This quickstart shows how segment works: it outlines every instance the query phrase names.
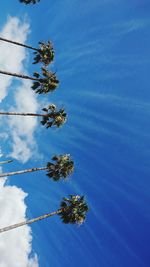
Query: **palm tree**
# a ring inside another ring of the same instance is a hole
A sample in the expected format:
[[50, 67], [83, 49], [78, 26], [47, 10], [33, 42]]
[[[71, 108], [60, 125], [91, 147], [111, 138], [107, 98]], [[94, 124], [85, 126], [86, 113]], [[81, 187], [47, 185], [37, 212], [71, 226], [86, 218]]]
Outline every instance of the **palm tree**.
[[48, 43], [40, 42], [39, 41], [40, 49], [36, 49], [35, 53], [34, 51], [35, 56], [33, 64], [35, 64], [40, 62], [45, 64], [46, 66], [50, 64], [54, 59], [54, 50], [51, 42], [50, 41], [46, 42]]
[[47, 66], [48, 65], [54, 60], [54, 51], [52, 43], [50, 41], [43, 43], [45, 42], [39, 42], [39, 48], [37, 48], [27, 45], [14, 41], [1, 37], [0, 36], [0, 41], [2, 41], [10, 43], [15, 45], [22, 46], [22, 47], [34, 50], [34, 53], [35, 55], [33, 64], [39, 63], [40, 62]]
[[14, 161], [12, 160], [8, 160], [0, 162], [0, 165], [10, 163]]
[[42, 110], [47, 113], [42, 115], [43, 119], [42, 122], [41, 120], [42, 125], [46, 125], [46, 129], [47, 128], [54, 126], [55, 126], [59, 128], [61, 126], [65, 123], [67, 119], [67, 115], [64, 109], [63, 108], [59, 110], [57, 110], [57, 107], [53, 104], [49, 105], [47, 108], [43, 108]]
[[55, 163], [49, 162], [46, 163], [48, 164], [44, 167], [34, 168], [18, 171], [5, 173], [1, 173], [0, 176], [1, 177], [3, 177], [15, 175], [22, 174], [30, 172], [38, 171], [42, 170], [46, 170], [47, 172], [46, 176], [47, 175], [50, 178], [54, 180], [52, 181], [57, 181], [61, 179], [62, 178], [66, 179], [72, 173], [74, 169], [74, 163], [69, 154], [64, 154], [66, 155], [56, 155], [52, 157], [52, 159], [54, 162]]
[[22, 3], [27, 4], [32, 4], [30, 3], [35, 4], [41, 1], [39, 0], [18, 0]]
[[61, 203], [61, 208], [62, 212], [59, 213], [60, 216], [63, 223], [68, 224], [68, 223], [75, 224], [81, 224], [85, 221], [86, 215], [86, 214], [89, 210], [89, 208], [87, 204], [84, 199], [84, 196], [78, 196], [80, 195], [73, 196], [75, 195], [69, 195], [70, 198], [63, 198], [63, 200]]
[[42, 94], [42, 93], [46, 93], [54, 91], [57, 87], [59, 83], [59, 81], [56, 77], [55, 73], [51, 73], [53, 72], [47, 70], [47, 69], [43, 67], [42, 70], [42, 76], [43, 74], [42, 78], [39, 73], [35, 72], [34, 73], [34, 77], [36, 77], [36, 82], [34, 82], [31, 88], [37, 93]]
[[27, 116], [42, 117], [42, 119], [41, 124], [46, 126], [46, 128], [55, 127], [55, 126], [58, 127], [62, 126], [66, 121], [67, 119], [67, 115], [64, 109], [63, 108], [58, 110], [57, 109], [57, 108], [53, 103], [46, 108], [41, 109], [47, 114], [28, 113], [14, 112], [1, 112], [0, 110], [0, 115], [15, 116]]
[[70, 194], [69, 198], [63, 198], [63, 200], [60, 205], [60, 208], [56, 211], [37, 217], [33, 219], [32, 219], [19, 223], [6, 227], [0, 229], [0, 233], [14, 229], [25, 225], [33, 223], [38, 221], [55, 215], [59, 215], [63, 223], [68, 224], [77, 224], [81, 225], [85, 220], [86, 216], [86, 214], [89, 210], [89, 208], [83, 196], [75, 195], [77, 196], [71, 195]]
[[55, 73], [51, 73], [53, 72], [47, 70], [47, 69], [43, 67], [42, 70], [42, 77], [39, 73], [35, 72], [34, 72], [33, 76], [35, 77], [31, 77], [27, 75], [13, 73], [0, 70], [0, 74], [8, 75], [11, 76], [24, 79], [28, 79], [34, 81], [32, 86], [31, 88], [36, 91], [35, 92], [40, 94], [44, 93], [45, 94], [49, 92], [51, 92], [55, 90], [59, 83], [59, 81], [56, 77]]

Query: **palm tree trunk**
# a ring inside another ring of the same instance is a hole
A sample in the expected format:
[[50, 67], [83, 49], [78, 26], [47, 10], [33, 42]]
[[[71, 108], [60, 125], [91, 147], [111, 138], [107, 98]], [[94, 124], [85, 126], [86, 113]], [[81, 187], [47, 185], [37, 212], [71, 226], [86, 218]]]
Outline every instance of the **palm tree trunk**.
[[14, 229], [25, 225], [33, 223], [46, 218], [56, 215], [60, 214], [63, 210], [64, 209], [60, 209], [58, 210], [53, 212], [37, 217], [30, 220], [29, 220], [19, 223], [6, 227], [0, 229], [0, 233]]
[[13, 115], [17, 116], [15, 115], [20, 116], [36, 116], [34, 117], [38, 116], [41, 117], [46, 116], [46, 114], [42, 114], [28, 113], [27, 113], [13, 112], [0, 112], [0, 115], [11, 115], [15, 116]]
[[11, 76], [20, 78], [24, 79], [35, 80], [33, 81], [38, 81], [41, 79], [36, 78], [21, 74], [13, 73], [0, 70], [0, 74], [8, 75]]
[[18, 171], [5, 173], [1, 173], [0, 176], [1, 177], [3, 177], [15, 175], [22, 174], [30, 172], [38, 171], [43, 170], [47, 170], [47, 167], [41, 167], [39, 168], [34, 168]]
[[10, 163], [14, 161], [12, 160], [6, 160], [8, 161], [4, 161], [0, 162], [0, 166], [2, 164]]
[[27, 48], [37, 51], [38, 51], [40, 50], [31, 46], [26, 45], [15, 41], [10, 40], [0, 37], [0, 41], [2, 41], [7, 42], [12, 44], [21, 46]]

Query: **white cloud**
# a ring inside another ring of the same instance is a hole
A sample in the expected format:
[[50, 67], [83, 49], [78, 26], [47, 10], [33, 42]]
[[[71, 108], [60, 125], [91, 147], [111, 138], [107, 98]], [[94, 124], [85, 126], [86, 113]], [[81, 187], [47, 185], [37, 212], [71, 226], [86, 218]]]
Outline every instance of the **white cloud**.
[[[37, 147], [34, 136], [34, 132], [38, 124], [37, 119], [36, 117], [11, 116], [11, 119], [10, 117], [8, 118], [9, 122], [9, 126], [12, 138], [13, 143], [12, 144], [12, 151], [9, 155], [23, 162], [24, 163], [29, 159], [34, 156], [35, 152], [38, 154], [37, 151]], [[15, 95], [15, 105], [13, 109], [11, 106], [11, 111], [26, 112], [36, 113], [37, 112], [38, 104], [36, 100], [34, 92], [30, 89], [31, 84], [27, 81], [25, 81], [22, 86], [17, 88]]]
[[[11, 108], [11, 111], [22, 112], [27, 112], [36, 113], [37, 111], [38, 105], [35, 96], [34, 92], [30, 89], [31, 84], [28, 82], [24, 82], [24, 83], [21, 87], [16, 90], [15, 96], [15, 100], [16, 104], [14, 108]], [[11, 127], [15, 128], [15, 130], [18, 134], [20, 136], [26, 136], [30, 138], [32, 138], [34, 131], [37, 126], [37, 121], [36, 117], [30, 117], [16, 116], [12, 116], [10, 122]]]
[[[30, 257], [32, 250], [32, 240], [31, 229], [28, 225], [0, 235], [0, 267], [38, 267], [38, 259], [36, 254]], [[4, 123], [4, 118], [1, 118], [1, 130], [0, 137], [8, 141], [12, 149], [11, 156], [25, 163], [32, 155], [32, 151], [36, 152], [36, 145], [34, 137], [34, 133], [37, 126], [37, 120], [32, 118], [10, 118], [5, 119], [7, 124]], [[11, 224], [26, 220], [26, 209], [25, 198], [27, 195], [23, 190], [14, 186], [9, 186], [5, 183], [6, 179], [0, 179], [0, 227], [4, 227]], [[19, 73], [20, 72], [26, 72], [23, 62], [26, 57], [26, 52], [24, 48], [0, 42], [0, 69]], [[9, 108], [11, 110], [36, 112], [38, 105], [36, 97], [30, 88], [30, 82], [22, 81], [19, 87], [13, 88], [14, 92], [14, 98], [11, 97]], [[22, 22], [17, 18], [13, 17], [9, 17], [0, 34], [1, 36], [24, 43], [29, 32], [29, 24], [26, 22]], [[0, 101], [1, 103], [8, 94], [9, 97], [9, 90], [12, 83], [12, 78], [1, 75], [0, 78]], [[3, 125], [6, 125], [4, 130]], [[0, 171], [2, 170], [0, 165]]]
[[[0, 70], [10, 71], [15, 72], [21, 72], [23, 68], [23, 67], [22, 63], [26, 56], [26, 52], [24, 48], [6, 43], [1, 41], [0, 44]], [[27, 22], [21, 23], [20, 22], [18, 18], [14, 17], [9, 17], [6, 24], [5, 25], [0, 33], [0, 36], [13, 40], [21, 42], [25, 42], [27, 35], [29, 31], [29, 25]], [[12, 78], [11, 76], [7, 76], [1, 75], [0, 78], [0, 88], [1, 86], [0, 95], [0, 102], [4, 99], [8, 92], [8, 89], [12, 82]]]
[[[29, 226], [25, 226], [20, 228], [4, 233], [0, 235], [0, 267], [38, 267], [38, 262], [37, 255], [35, 255], [31, 258], [29, 258], [30, 252], [31, 254], [32, 249], [31, 245], [32, 239], [31, 231]], [[12, 186], [4, 185], [6, 179], [0, 179], [0, 218], [1, 216], [0, 224], [0, 228], [19, 222], [26, 220], [25, 216], [26, 210], [26, 206], [24, 200], [27, 194], [22, 191], [22, 189], [15, 187], [17, 186]]]
[[[37, 118], [26, 117], [10, 117], [6, 119], [7, 128], [5, 126], [5, 131], [1, 134], [6, 137], [9, 133], [9, 143], [11, 151], [8, 155], [24, 163], [28, 161], [32, 156], [38, 156], [37, 147], [34, 135], [37, 125]], [[31, 81], [21, 80], [20, 85], [16, 88], [10, 88], [13, 80], [12, 76], [0, 75], [0, 103], [8, 95], [9, 97], [9, 91], [13, 90], [14, 100], [11, 96], [11, 105], [9, 111], [27, 112], [31, 112], [36, 113], [38, 108], [38, 104], [36, 99], [36, 95], [31, 89]], [[27, 72], [23, 64], [24, 60], [27, 56], [26, 51], [23, 47], [18, 46], [1, 41], [0, 42], [0, 69], [12, 72], [21, 73], [25, 73]], [[17, 41], [21, 43], [25, 43], [28, 34], [30, 30], [28, 22], [20, 22], [19, 18], [13, 17], [9, 17], [1, 32], [0, 31], [0, 36], [4, 37], [8, 39]], [[0, 120], [3, 122], [4, 118]]]
[[13, 140], [12, 150], [14, 151], [8, 155], [11, 156], [13, 158], [17, 159], [23, 162], [24, 164], [31, 156], [31, 151], [28, 147], [28, 144], [26, 140], [25, 141], [20, 138], [17, 134], [16, 132], [13, 132], [12, 136]]

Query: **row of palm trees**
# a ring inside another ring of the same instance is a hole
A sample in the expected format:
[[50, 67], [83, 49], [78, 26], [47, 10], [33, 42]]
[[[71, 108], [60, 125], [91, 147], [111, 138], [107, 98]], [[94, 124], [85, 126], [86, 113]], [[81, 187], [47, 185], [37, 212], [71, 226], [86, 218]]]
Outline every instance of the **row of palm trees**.
[[[0, 233], [4, 232], [29, 224], [33, 223], [38, 221], [55, 215], [59, 215], [63, 223], [68, 224], [82, 224], [84, 221], [86, 217], [86, 213], [88, 212], [89, 208], [85, 200], [84, 196], [74, 195], [69, 195], [69, 198], [63, 198], [63, 199], [58, 210], [26, 221], [5, 227], [0, 229]], [[4, 173], [0, 174], [0, 178], [1, 177], [16, 175], [31, 172], [44, 170], [48, 171], [46, 175], [54, 181], [58, 181], [63, 178], [64, 179], [65, 179], [73, 172], [74, 168], [74, 163], [70, 156], [71, 155], [65, 154], [67, 155], [56, 155], [52, 157], [53, 162], [48, 162], [46, 166], [45, 167], [35, 168], [24, 170], [14, 172]]]
[[[33, 64], [41, 62], [45, 65], [44, 66], [41, 68], [42, 74], [38, 73], [39, 72], [34, 72], [32, 76], [21, 74], [14, 73], [6, 71], [0, 70], [0, 74], [7, 75], [18, 78], [32, 80], [33, 82], [32, 86], [31, 87], [36, 93], [41, 94], [46, 94], [49, 92], [53, 92], [57, 87], [59, 83], [59, 81], [56, 76], [56, 73], [54, 73], [46, 69], [46, 66], [52, 62], [54, 58], [54, 49], [52, 44], [50, 41], [43, 43], [45, 42], [39, 42], [40, 46], [41, 47], [37, 48], [27, 45], [11, 40], [0, 37], [0, 41], [1, 41], [26, 48], [34, 50], [35, 56]], [[41, 124], [46, 126], [46, 128], [56, 127], [60, 127], [61, 126], [65, 123], [67, 119], [67, 115], [64, 109], [64, 108], [57, 109], [56, 105], [52, 104], [45, 108], [41, 109], [46, 113], [44, 114], [25, 113], [15, 112], [0, 112], [0, 115], [10, 115], [27, 116], [42, 117], [42, 119]]]
[[[39, 42], [40, 47], [36, 48], [6, 39], [0, 37], [0, 40], [25, 47], [34, 50], [34, 55], [35, 55], [33, 64], [39, 63], [43, 63], [44, 67], [41, 68], [42, 72], [42, 75], [36, 72], [34, 73], [32, 77], [26, 75], [7, 72], [5, 71], [0, 71], [1, 74], [9, 75], [20, 78], [32, 80], [33, 84], [31, 88], [37, 93], [41, 94], [45, 94], [49, 92], [53, 92], [57, 88], [59, 81], [56, 76], [56, 74], [49, 71], [45, 68], [54, 60], [54, 52], [52, 44], [48, 41], [47, 43]], [[81, 224], [85, 220], [86, 214], [89, 209], [87, 204], [83, 196], [76, 196], [70, 195], [69, 198], [64, 198], [60, 205], [60, 208], [56, 211], [38, 217], [27, 221], [6, 227], [0, 229], [0, 233], [6, 231], [28, 224], [47, 218], [54, 215], [59, 215], [63, 223], [76, 223]], [[31, 172], [41, 170], [47, 170], [47, 176], [57, 182], [61, 178], [65, 178], [72, 173], [74, 168], [74, 164], [69, 155], [56, 155], [51, 159], [55, 162], [48, 162], [46, 167], [36, 168], [20, 171], [8, 173], [1, 174], [0, 177], [13, 175], [27, 172]], [[21, 113], [7, 112], [0, 112], [0, 115], [8, 115], [31, 116], [37, 116], [42, 117], [41, 123], [48, 128], [54, 126], [60, 127], [66, 120], [66, 113], [63, 109], [57, 110], [56, 106], [52, 104], [47, 108], [42, 109], [46, 114]], [[41, 1], [39, 0], [18, 0], [22, 3], [27, 4], [35, 4]]]
[[[0, 74], [9, 75], [19, 78], [32, 80], [33, 82], [32, 89], [37, 93], [41, 94], [51, 92], [55, 90], [59, 83], [55, 73], [53, 73], [47, 69], [47, 66], [53, 61], [54, 57], [54, 50], [51, 42], [49, 40], [47, 43], [39, 42], [39, 48], [34, 48], [34, 47], [17, 42], [0, 37], [0, 41], [2, 41], [34, 50], [34, 55], [35, 55], [33, 64], [40, 63], [44, 65], [41, 69], [42, 70], [42, 74], [35, 72], [32, 77], [22, 74], [18, 74], [4, 71], [0, 70]], [[86, 214], [89, 209], [87, 204], [83, 196], [78, 196], [70, 195], [69, 198], [63, 198], [63, 199], [58, 210], [48, 214], [40, 216], [36, 218], [0, 229], [0, 233], [28, 224], [47, 218], [54, 215], [59, 215], [63, 223], [80, 224], [84, 222]], [[5, 173], [0, 174], [0, 177], [10, 176], [15, 175], [38, 171], [46, 171], [47, 176], [54, 181], [58, 181], [61, 179], [65, 179], [73, 173], [74, 167], [74, 163], [69, 153], [64, 155], [56, 155], [51, 158], [52, 160], [51, 162], [47, 162], [46, 166], [17, 171]], [[56, 127], [60, 127], [66, 122], [67, 118], [67, 114], [63, 108], [58, 109], [55, 104], [51, 104], [47, 107], [42, 109], [42, 113], [32, 113], [12, 112], [8, 112], [0, 111], [0, 115], [15, 116], [32, 116], [41, 118], [41, 124], [47, 128]], [[23, 2], [27, 4], [32, 3], [34, 4], [40, 1], [25, 1], [21, 0], [20, 2]], [[10, 160], [5, 162], [7, 163], [11, 162]]]
[[[57, 88], [59, 81], [56, 76], [56, 74], [49, 71], [45, 68], [54, 60], [54, 50], [52, 45], [50, 41], [46, 43], [42, 42], [39, 42], [39, 48], [36, 48], [6, 39], [1, 37], [0, 40], [34, 50], [34, 60], [33, 64], [39, 63], [43, 63], [45, 65], [41, 68], [42, 74], [35, 72], [32, 77], [28, 76], [28, 75], [12, 73], [0, 70], [0, 74], [9, 75], [19, 78], [32, 80], [33, 84], [31, 88], [37, 93], [41, 94], [45, 94], [49, 92], [53, 92]], [[5, 227], [0, 229], [0, 233], [11, 230], [15, 228], [41, 220], [55, 215], [59, 215], [63, 223], [80, 224], [84, 222], [87, 212], [89, 208], [83, 196], [76, 195], [76, 196], [70, 194], [69, 198], [64, 198], [60, 204], [60, 208], [56, 211], [46, 214], [30, 220]], [[56, 155], [52, 157], [53, 162], [48, 162], [45, 167], [37, 168], [7, 173], [0, 174], [0, 177], [8, 176], [41, 170], [47, 170], [47, 176], [55, 181], [57, 181], [62, 178], [66, 179], [74, 170], [74, 163], [69, 154], [65, 155]], [[31, 116], [35, 116], [42, 117], [41, 125], [46, 125], [46, 129], [53, 126], [59, 127], [66, 122], [66, 113], [63, 109], [57, 110], [57, 108], [53, 103], [46, 108], [41, 109], [47, 114], [20, 113], [10, 112], [0, 112], [0, 115], [8, 115]], [[30, 4], [30, 3], [35, 4], [41, 1], [39, 0], [19, 0], [21, 3]], [[10, 163], [11, 159], [7, 161], [1, 163]]]
[[32, 86], [31, 87], [36, 93], [41, 94], [46, 94], [50, 92], [52, 92], [58, 87], [59, 83], [59, 81], [57, 77], [55, 72], [49, 71], [46, 67], [53, 62], [54, 58], [54, 49], [52, 44], [50, 41], [46, 42], [39, 42], [39, 47], [37, 48], [27, 45], [14, 41], [1, 37], [0, 36], [0, 41], [1, 41], [26, 48], [30, 49], [34, 51], [34, 59], [33, 64], [42, 63], [43, 65], [41, 68], [41, 73], [35, 72], [34, 72], [32, 76], [29, 76], [24, 74], [14, 73], [6, 71], [0, 70], [0, 74], [12, 76], [18, 78], [32, 80], [33, 82]]
[[[5, 227], [0, 229], [0, 233], [7, 231], [38, 221], [55, 215], [59, 215], [63, 223], [68, 224], [68, 223], [75, 224], [82, 224], [84, 221], [87, 213], [89, 209], [87, 204], [84, 198], [84, 196], [74, 195], [69, 195], [69, 198], [63, 198], [63, 199], [58, 210], [26, 221]], [[28, 169], [28, 170], [19, 171], [7, 173], [0, 174], [0, 177], [10, 176], [13, 175], [42, 170], [47, 170], [47, 176], [55, 181], [57, 181], [61, 179], [62, 178], [66, 178], [72, 173], [74, 168], [74, 164], [70, 157], [70, 155], [61, 155], [57, 156], [57, 155], [52, 157], [53, 162], [55, 163], [49, 162], [48, 162], [46, 167]]]

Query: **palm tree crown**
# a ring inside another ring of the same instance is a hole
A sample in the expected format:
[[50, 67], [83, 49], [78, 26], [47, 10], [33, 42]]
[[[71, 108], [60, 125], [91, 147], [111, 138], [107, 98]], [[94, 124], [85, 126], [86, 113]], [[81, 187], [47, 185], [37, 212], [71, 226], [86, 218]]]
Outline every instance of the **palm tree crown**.
[[69, 154], [64, 154], [66, 155], [56, 155], [52, 157], [52, 159], [55, 163], [48, 162], [47, 165], [47, 171], [48, 171], [47, 175], [48, 177], [53, 179], [54, 181], [58, 181], [59, 179], [63, 177], [63, 178], [67, 178], [67, 176], [68, 176], [73, 172], [74, 168], [74, 163]]
[[49, 40], [47, 43], [41, 42], [39, 42], [40, 48], [36, 51], [34, 53], [35, 55], [33, 64], [39, 63], [40, 62], [45, 64], [46, 66], [50, 64], [54, 59], [54, 50], [51, 42]]
[[18, 0], [22, 3], [27, 4], [32, 4], [30, 3], [35, 4], [41, 1], [39, 0]]
[[84, 196], [78, 196], [80, 195], [73, 196], [75, 195], [70, 195], [70, 198], [63, 198], [63, 201], [62, 201], [60, 206], [62, 210], [62, 212], [57, 215], [60, 215], [62, 222], [68, 224], [68, 223], [75, 224], [81, 224], [85, 221], [86, 213], [88, 212], [89, 208], [86, 202], [85, 201]]
[[52, 127], [54, 126], [59, 127], [63, 125], [66, 121], [67, 119], [67, 115], [64, 109], [61, 109], [57, 110], [57, 108], [53, 103], [46, 108], [41, 109], [48, 114], [44, 114], [43, 117], [42, 122], [41, 120], [42, 125], [46, 125], [46, 128]]
[[56, 76], [54, 72], [53, 74], [52, 72], [47, 70], [47, 69], [43, 67], [42, 70], [43, 77], [41, 76], [40, 75], [40, 74], [36, 72], [34, 74], [34, 78], [35, 76], [36, 80], [33, 84], [31, 88], [34, 90], [35, 90], [35, 92], [40, 94], [45, 93], [51, 92], [55, 90], [59, 83], [59, 81]]

